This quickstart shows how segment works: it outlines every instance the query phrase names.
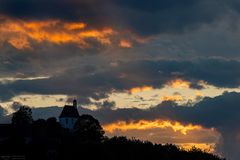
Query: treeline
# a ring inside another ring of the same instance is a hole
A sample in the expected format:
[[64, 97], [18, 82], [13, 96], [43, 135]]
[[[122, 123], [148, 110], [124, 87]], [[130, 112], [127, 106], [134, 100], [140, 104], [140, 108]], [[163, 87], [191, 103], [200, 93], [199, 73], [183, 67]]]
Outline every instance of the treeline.
[[55, 118], [50, 118], [46, 120], [41, 119], [34, 121], [31, 116], [31, 109], [23, 106], [18, 111], [13, 114], [12, 123], [8, 128], [9, 130], [9, 136], [1, 140], [0, 151], [0, 155], [7, 156], [11, 159], [11, 156], [24, 156], [21, 158], [32, 160], [63, 160], [94, 159], [113, 160], [117, 159], [122, 160], [132, 159], [130, 160], [141, 159], [149, 160], [153, 159], [166, 160], [224, 160], [217, 156], [200, 150], [195, 148], [189, 151], [183, 150], [176, 146], [171, 144], [162, 145], [160, 144], [154, 144], [150, 142], [146, 142], [135, 139], [128, 139], [125, 137], [117, 137], [109, 138], [104, 136], [104, 132], [98, 120], [89, 115], [84, 115], [80, 116], [73, 130], [69, 130], [62, 128]]

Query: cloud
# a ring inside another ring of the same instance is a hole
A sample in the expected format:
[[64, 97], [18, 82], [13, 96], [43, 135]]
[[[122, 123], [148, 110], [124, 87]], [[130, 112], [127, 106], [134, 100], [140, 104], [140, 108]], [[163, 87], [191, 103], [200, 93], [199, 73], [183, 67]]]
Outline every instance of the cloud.
[[167, 85], [168, 86], [175, 88], [190, 88], [191, 83], [187, 81], [185, 81], [181, 79], [174, 79], [176, 80], [169, 81]]
[[103, 107], [100, 107], [105, 109], [108, 108], [113, 108], [117, 105], [116, 104], [114, 101], [110, 101], [104, 100], [106, 101], [103, 101], [102, 105], [99, 105]]
[[240, 75], [239, 71], [235, 69], [240, 67], [240, 63], [238, 61], [217, 59], [199, 59], [201, 60], [189, 61], [163, 60], [157, 61], [141, 61], [121, 62], [117, 67], [111, 67], [110, 64], [104, 64], [101, 69], [89, 67], [89, 65], [84, 66], [76, 66], [73, 68], [66, 70], [61, 73], [42, 79], [34, 78], [36, 79], [30, 79], [26, 78], [9, 84], [1, 84], [0, 87], [4, 94], [0, 95], [1, 99], [5, 99], [4, 97], [10, 98], [16, 95], [27, 93], [36, 94], [62, 94], [80, 96], [83, 98], [87, 98], [100, 99], [108, 97], [108, 94], [115, 92], [123, 92], [130, 91], [130, 93], [134, 92], [138, 92], [146, 90], [150, 90], [153, 88], [161, 88], [167, 85], [187, 87], [197, 89], [201, 89], [205, 87], [209, 84], [218, 87], [227, 87], [234, 88], [239, 86], [240, 78], [236, 75]]
[[140, 92], [149, 91], [153, 90], [153, 87], [149, 86], [144, 86], [142, 87], [135, 87], [130, 89], [129, 92], [131, 94], [139, 93]]
[[25, 78], [11, 77], [3, 77], [5, 78], [0, 78], [0, 82], [1, 84], [12, 83], [16, 81], [23, 80], [31, 80], [42, 79], [46, 79], [50, 77], [31, 77]]
[[[103, 17], [106, 15], [105, 10], [107, 3], [107, 2], [103, 3], [96, 0], [90, 0], [92, 1], [84, 0], [79, 1], [73, 0], [64, 0], [60, 2], [55, 0], [49, 0], [38, 1], [38, 0], [33, 2], [30, 0], [17, 1], [13, 0], [7, 1], [9, 0], [1, 0], [0, 3], [0, 10], [2, 14], [5, 14], [14, 17], [22, 18], [27, 19], [35, 18], [36, 19], [53, 18], [69, 20], [77, 20], [81, 19], [85, 21], [87, 19], [96, 23], [100, 23]], [[93, 6], [98, 6], [98, 8], [97, 8]]]
[[106, 45], [110, 45], [111, 43], [110, 37], [113, 36], [115, 31], [111, 28], [106, 27], [102, 29], [88, 29], [86, 24], [83, 22], [66, 22], [58, 20], [43, 20], [35, 21], [37, 20], [26, 21], [15, 19], [11, 19], [6, 17], [2, 17], [3, 21], [0, 26], [1, 42], [2, 43], [6, 41], [14, 47], [18, 49], [28, 49], [32, 48], [31, 41], [38, 43], [47, 42], [57, 44], [71, 43], [75, 44], [80, 47], [84, 48], [91, 47], [89, 43], [89, 39], [95, 40], [101, 44]]
[[[125, 121], [148, 119], [158, 119], [156, 118], [175, 120], [187, 124], [191, 123], [201, 125], [208, 128], [212, 128], [212, 127], [216, 128], [219, 133], [220, 131], [223, 140], [219, 142], [218, 147], [219, 151], [222, 151], [227, 158], [237, 159], [239, 156], [239, 132], [239, 128], [237, 123], [240, 119], [239, 120], [239, 115], [240, 111], [238, 107], [240, 103], [239, 99], [240, 95], [239, 93], [231, 92], [233, 93], [224, 93], [223, 95], [212, 98], [206, 98], [201, 101], [193, 107], [184, 107], [168, 104], [163, 105], [163, 104], [151, 109], [144, 111], [133, 109], [117, 111], [112, 117], [120, 117], [116, 119], [126, 120]], [[126, 117], [122, 115], [130, 115]]]
[[[80, 113], [90, 113], [94, 115], [100, 119], [103, 124], [110, 123], [118, 121], [124, 121], [139, 120], [143, 119], [148, 120], [160, 119], [167, 120], [176, 120], [182, 122], [197, 124], [200, 124], [204, 126], [209, 128], [214, 127], [220, 128], [221, 127], [227, 127], [232, 128], [237, 125], [235, 125], [238, 118], [239, 107], [238, 106], [239, 102], [238, 97], [239, 99], [240, 94], [235, 92], [227, 92], [222, 95], [212, 98], [206, 97], [201, 101], [193, 106], [194, 107], [179, 106], [175, 103], [170, 101], [165, 101], [158, 105], [154, 107], [148, 109], [126, 108], [122, 109], [112, 110], [111, 107], [94, 111], [86, 109], [80, 108]], [[49, 109], [47, 108], [43, 108], [34, 108], [32, 109], [43, 113]], [[55, 111], [54, 107], [52, 107], [52, 111]], [[61, 108], [56, 109], [61, 111]], [[57, 114], [55, 113], [52, 115], [54, 116]], [[51, 107], [48, 108], [51, 109]], [[48, 112], [51, 113], [51, 111]]]
[[4, 110], [0, 105], [0, 112], [1, 118], [4, 114]]
[[127, 40], [122, 40], [119, 42], [119, 46], [125, 48], [131, 48], [132, 47], [132, 43]]
[[184, 98], [180, 95], [174, 95], [170, 96], [164, 96], [162, 97], [162, 101], [173, 101], [177, 102], [178, 101], [182, 101]]
[[216, 0], [210, 1], [204, 0], [202, 1], [198, 0], [194, 1], [186, 0], [180, 2], [176, 0], [164, 1], [151, 0], [146, 3], [146, 2], [142, 0], [138, 1], [134, 0], [109, 0], [102, 2], [95, 0], [83, 0], [79, 1], [73, 0], [62, 0], [61, 2], [54, 0], [37, 0], [33, 2], [30, 0], [15, 1], [17, 0], [0, 0], [0, 13], [6, 15], [23, 19], [60, 19], [70, 21], [76, 21], [80, 20], [95, 26], [100, 26], [109, 25], [115, 28], [125, 28], [136, 32], [143, 35], [150, 35], [162, 33], [178, 33], [197, 28], [205, 24], [210, 24], [231, 13], [230, 11], [233, 10], [237, 12], [239, 9], [236, 4], [235, 0], [228, 1]]
[[211, 128], [205, 128], [201, 126], [197, 125], [186, 124], [182, 124], [178, 122], [157, 119], [155, 120], [149, 120], [131, 121], [125, 122], [127, 121], [122, 121], [114, 122], [109, 124], [103, 125], [103, 127], [107, 136], [117, 136], [115, 135], [121, 136], [134, 137], [138, 139], [149, 141], [156, 143], [172, 143], [180, 146], [186, 149], [190, 149], [193, 146], [198, 147], [204, 150], [211, 152], [216, 152], [215, 147], [215, 143], [217, 143], [219, 138], [219, 133], [215, 130]]
[[188, 125], [182, 125], [178, 122], [174, 122], [157, 120], [150, 121], [140, 120], [141, 121], [133, 122], [129, 122], [121, 121], [113, 123], [108, 124], [103, 126], [104, 130], [108, 132], [113, 132], [116, 130], [118, 130], [125, 131], [134, 129], [143, 130], [157, 128], [169, 128], [174, 129], [172, 130], [176, 132], [178, 131], [186, 136], [188, 131], [202, 129], [201, 126], [197, 126], [197, 125], [194, 126], [190, 124]]
[[[209, 85], [222, 88], [238, 88], [240, 84], [239, 46], [239, 2], [235, 0], [224, 1], [220, 0], [209, 1], [205, 0], [185, 0], [181, 1], [175, 0], [162, 1], [152, 0], [147, 2], [142, 0], [107, 0], [103, 2], [96, 0], [15, 0], [0, 0], [0, 88], [1, 92], [0, 97], [2, 101], [9, 100], [15, 96], [25, 94], [62, 94], [72, 97], [77, 97], [81, 105], [94, 103], [90, 100], [102, 100], [112, 93], [119, 92], [135, 93], [164, 87], [189, 88], [200, 90]], [[164, 103], [150, 109], [142, 110], [136, 108], [111, 110], [115, 104], [110, 101], [103, 101], [99, 104], [99, 110], [93, 111], [81, 109], [81, 111], [93, 114], [104, 124], [115, 123], [119, 121], [137, 123], [136, 121], [152, 122], [158, 119], [180, 122], [183, 126], [190, 124], [203, 126], [208, 128], [215, 127], [222, 135], [222, 149], [227, 156], [238, 157], [238, 137], [239, 130], [235, 123], [239, 120], [237, 116], [239, 112], [237, 106], [239, 97], [238, 93], [226, 93], [221, 96], [213, 98], [205, 98], [192, 107], [179, 106], [169, 100], [180, 99], [180, 95], [167, 96], [163, 97]], [[58, 115], [61, 109], [53, 107], [44, 109], [34, 109], [34, 116], [43, 117], [54, 115]]]
[[10, 121], [10, 117], [6, 115], [6, 111], [1, 105], [0, 108], [0, 122], [3, 123], [9, 123]]

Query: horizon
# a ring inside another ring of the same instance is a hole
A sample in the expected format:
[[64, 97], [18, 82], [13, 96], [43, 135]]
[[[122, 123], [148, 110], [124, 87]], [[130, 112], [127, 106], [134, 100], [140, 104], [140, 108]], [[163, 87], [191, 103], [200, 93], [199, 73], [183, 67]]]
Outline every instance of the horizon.
[[129, 138], [134, 137], [143, 140], [148, 140], [154, 143], [172, 143], [188, 148], [195, 146], [223, 156], [232, 160], [237, 160], [240, 155], [240, 127], [236, 122], [240, 120], [240, 6], [239, 0], [185, 0], [181, 1], [175, 0], [107, 0], [103, 1], [95, 0], [34, 0], [0, 0], [0, 123], [10, 122], [10, 116], [23, 105], [29, 106], [32, 110], [34, 119], [53, 117], [60, 114], [62, 107], [74, 99], [78, 100], [78, 108], [79, 114], [90, 114], [97, 118], [103, 126], [108, 136], [123, 135]]

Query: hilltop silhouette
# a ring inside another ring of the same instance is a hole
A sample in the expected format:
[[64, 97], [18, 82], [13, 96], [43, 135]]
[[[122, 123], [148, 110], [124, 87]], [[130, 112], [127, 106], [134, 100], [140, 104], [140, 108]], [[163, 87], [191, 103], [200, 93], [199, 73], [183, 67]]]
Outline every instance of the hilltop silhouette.
[[[71, 128], [68, 126], [63, 127], [61, 123], [54, 117], [48, 118], [47, 120], [39, 119], [34, 121], [31, 114], [32, 114], [30, 107], [22, 106], [13, 115], [11, 124], [1, 124], [0, 143], [0, 159], [8, 158], [9, 159], [46, 160], [64, 160], [87, 159], [98, 159], [109, 160], [118, 159], [124, 160], [144, 159], [149, 160], [153, 159], [166, 160], [224, 160], [216, 155], [208, 153], [196, 148], [192, 148], [191, 150], [187, 151], [171, 144], [154, 144], [150, 142], [142, 141], [135, 139], [128, 139], [125, 137], [113, 137], [111, 138], [104, 136], [104, 131], [99, 122], [99, 121], [90, 115], [82, 115], [78, 117]], [[65, 108], [61, 114], [67, 124], [70, 119], [66, 119], [72, 116]], [[70, 110], [74, 110], [72, 107]], [[78, 113], [74, 113], [75, 116]], [[63, 114], [64, 111], [65, 116]]]

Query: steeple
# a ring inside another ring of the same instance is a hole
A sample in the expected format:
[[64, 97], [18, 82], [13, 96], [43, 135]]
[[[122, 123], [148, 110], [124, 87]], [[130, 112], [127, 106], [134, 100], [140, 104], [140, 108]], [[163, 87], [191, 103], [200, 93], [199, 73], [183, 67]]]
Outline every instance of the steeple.
[[77, 108], [77, 100], [75, 98], [73, 101], [73, 107]]

